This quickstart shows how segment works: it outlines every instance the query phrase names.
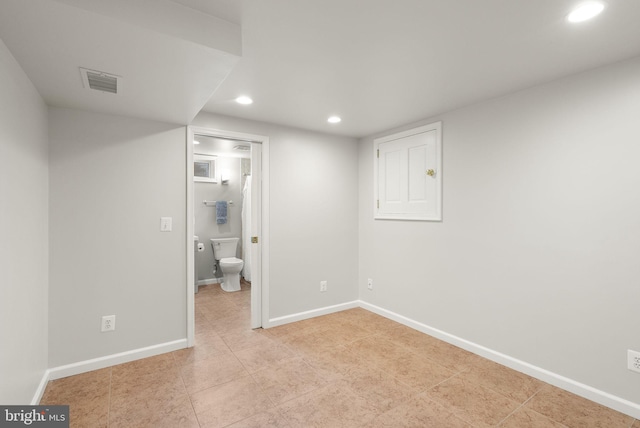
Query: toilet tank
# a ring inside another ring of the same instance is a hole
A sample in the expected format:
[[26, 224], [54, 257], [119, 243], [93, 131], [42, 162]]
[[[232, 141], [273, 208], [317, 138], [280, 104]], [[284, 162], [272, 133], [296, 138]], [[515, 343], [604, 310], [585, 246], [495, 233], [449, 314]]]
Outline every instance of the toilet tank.
[[211, 240], [213, 247], [214, 257], [217, 261], [223, 258], [229, 258], [236, 257], [236, 251], [239, 238], [212, 238]]

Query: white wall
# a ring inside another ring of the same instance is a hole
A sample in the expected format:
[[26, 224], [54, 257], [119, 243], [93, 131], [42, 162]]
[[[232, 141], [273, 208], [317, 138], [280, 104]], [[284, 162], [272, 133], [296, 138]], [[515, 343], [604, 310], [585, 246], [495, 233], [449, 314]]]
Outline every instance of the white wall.
[[[357, 145], [355, 140], [275, 125], [216, 115], [200, 113], [193, 122], [195, 126], [269, 136], [270, 186], [270, 280], [270, 319], [347, 302], [357, 299], [357, 183]], [[319, 293], [320, 280], [328, 280], [328, 292]]]
[[32, 401], [47, 367], [48, 242], [48, 163], [47, 108], [34, 87], [8, 50], [0, 39], [0, 144], [0, 347], [0, 404], [27, 404]]
[[[560, 80], [403, 127], [405, 129], [443, 119], [444, 181], [443, 222], [373, 221], [372, 135], [359, 143], [360, 171], [360, 192], [359, 287], [361, 299], [422, 323], [633, 402], [640, 403], [640, 374], [626, 370], [626, 349], [640, 350], [638, 314], [640, 299], [640, 136], [640, 58]], [[374, 278], [375, 290], [366, 290], [366, 278]]]
[[[186, 129], [180, 126], [131, 118], [51, 107], [49, 114], [50, 160], [50, 265], [49, 364], [54, 367], [186, 338], [186, 225], [185, 221], [186, 203]], [[116, 332], [100, 333], [101, 316], [116, 314]], [[160, 217], [173, 217], [173, 232], [159, 232]]]

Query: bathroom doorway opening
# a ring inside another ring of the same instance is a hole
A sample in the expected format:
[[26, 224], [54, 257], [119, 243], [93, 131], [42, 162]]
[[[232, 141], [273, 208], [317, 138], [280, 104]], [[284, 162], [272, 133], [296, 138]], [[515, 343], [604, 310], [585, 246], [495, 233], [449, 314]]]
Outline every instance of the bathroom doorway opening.
[[[236, 257], [243, 260], [242, 278], [251, 283], [251, 328], [260, 328], [268, 319], [268, 277], [267, 273], [268, 245], [268, 185], [268, 137], [207, 128], [188, 127], [187, 144], [187, 214], [187, 284], [187, 336], [188, 346], [193, 346], [195, 335], [195, 295], [199, 286], [205, 284], [219, 287], [223, 275], [213, 253], [212, 238], [238, 238]], [[227, 214], [221, 217], [217, 201], [222, 201]]]

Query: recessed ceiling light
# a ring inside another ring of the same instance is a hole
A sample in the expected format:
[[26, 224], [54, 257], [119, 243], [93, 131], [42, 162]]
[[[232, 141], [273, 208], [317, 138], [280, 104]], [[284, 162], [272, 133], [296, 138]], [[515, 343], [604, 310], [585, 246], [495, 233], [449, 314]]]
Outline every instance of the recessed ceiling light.
[[247, 105], [252, 104], [253, 102], [253, 101], [250, 97], [246, 96], [239, 96], [235, 101], [240, 104]]
[[193, 142], [194, 145], [198, 145], [201, 143], [199, 141], [195, 140]]
[[327, 121], [330, 123], [337, 123], [341, 122], [341, 118], [338, 116], [330, 116]]
[[596, 16], [601, 13], [604, 9], [604, 4], [596, 1], [588, 1], [577, 6], [567, 17], [567, 21], [574, 23], [582, 22], [590, 19]]

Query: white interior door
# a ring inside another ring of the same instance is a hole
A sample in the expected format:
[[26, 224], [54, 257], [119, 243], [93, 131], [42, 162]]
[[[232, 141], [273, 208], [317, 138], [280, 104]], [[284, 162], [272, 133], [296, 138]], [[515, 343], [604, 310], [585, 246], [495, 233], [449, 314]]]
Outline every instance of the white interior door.
[[250, 253], [252, 274], [251, 279], [252, 284], [251, 289], [251, 328], [258, 328], [262, 326], [262, 253], [261, 207], [262, 207], [262, 143], [251, 142], [251, 183], [252, 187], [251, 192], [251, 234], [252, 240]]

